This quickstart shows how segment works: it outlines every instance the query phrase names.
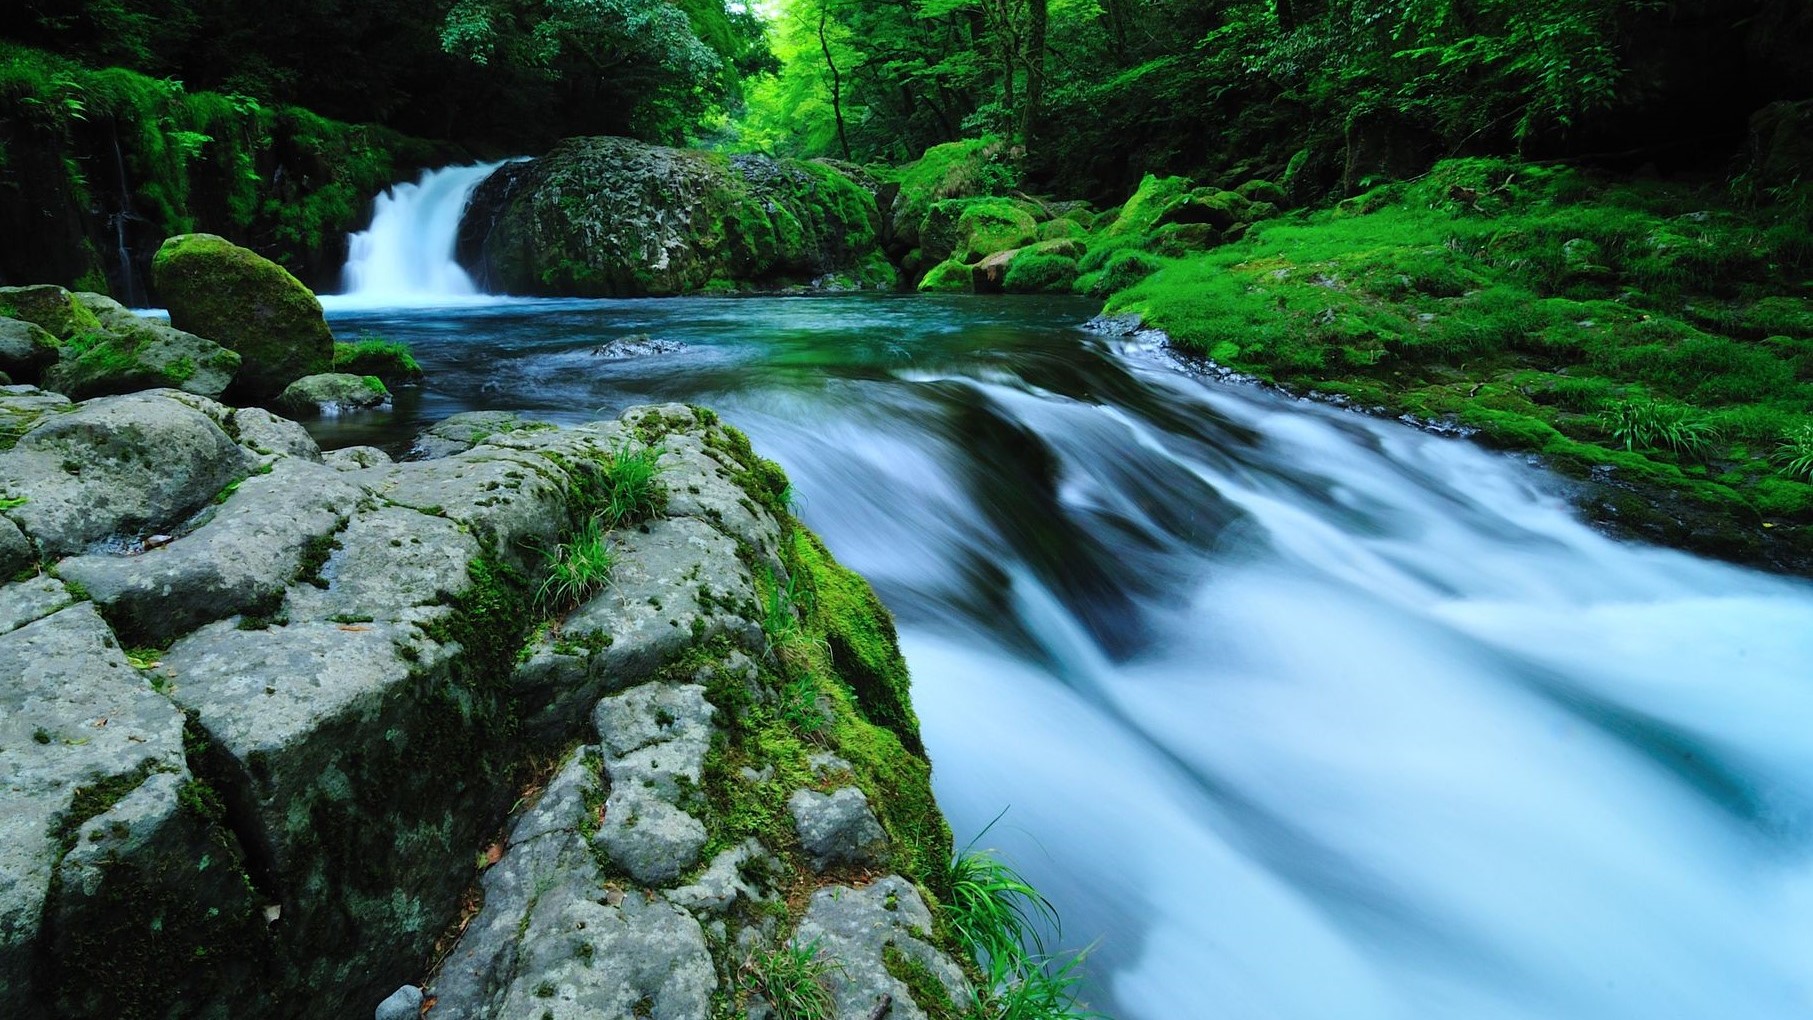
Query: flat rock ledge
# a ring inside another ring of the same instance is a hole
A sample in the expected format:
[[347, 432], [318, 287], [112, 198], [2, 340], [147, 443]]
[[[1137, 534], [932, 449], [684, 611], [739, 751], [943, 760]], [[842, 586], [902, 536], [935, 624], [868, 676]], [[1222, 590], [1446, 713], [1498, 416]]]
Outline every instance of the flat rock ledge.
[[[935, 810], [890, 622], [870, 593], [785, 512], [783, 476], [710, 412], [667, 404], [572, 428], [457, 428], [460, 453], [404, 464], [358, 449], [325, 456], [294, 422], [170, 389], [76, 402], [21, 386], [0, 389], [0, 622], [0, 1015], [21, 1020], [58, 1017], [433, 1016], [458, 1018], [707, 1017], [763, 1013], [761, 961], [789, 945], [814, 947], [839, 1018], [912, 1020], [969, 995], [953, 944], [935, 937], [929, 882], [949, 852], [949, 831]], [[653, 447], [660, 467], [655, 511], [610, 532], [610, 582], [565, 605], [541, 597], [550, 558], [598, 510], [617, 457]], [[762, 626], [800, 575], [825, 589], [820, 603], [782, 608], [819, 639], [784, 648]], [[818, 684], [816, 723], [790, 730], [799, 684]]]

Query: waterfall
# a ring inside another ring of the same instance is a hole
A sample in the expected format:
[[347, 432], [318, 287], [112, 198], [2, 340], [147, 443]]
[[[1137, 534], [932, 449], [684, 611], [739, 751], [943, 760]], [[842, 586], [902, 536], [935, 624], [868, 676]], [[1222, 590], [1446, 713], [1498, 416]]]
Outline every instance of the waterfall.
[[348, 261], [344, 273], [345, 291], [329, 304], [337, 307], [427, 305], [450, 303], [479, 296], [479, 289], [454, 258], [461, 217], [474, 191], [503, 161], [425, 171], [417, 182], [397, 184], [376, 198], [370, 228], [350, 236]]

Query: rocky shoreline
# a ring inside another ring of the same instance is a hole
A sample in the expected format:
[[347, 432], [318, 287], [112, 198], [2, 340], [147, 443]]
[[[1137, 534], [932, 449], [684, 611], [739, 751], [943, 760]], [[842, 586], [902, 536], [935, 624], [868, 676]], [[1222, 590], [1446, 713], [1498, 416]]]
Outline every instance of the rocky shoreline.
[[369, 447], [323, 452], [300, 425], [237, 397], [310, 412], [365, 377], [320, 372], [340, 358], [311, 295], [279, 268], [213, 237], [166, 244], [173, 326], [141, 320], [104, 297], [48, 287], [0, 289], [22, 343], [0, 349], [6, 372], [47, 385], [86, 379], [71, 396], [22, 381], [0, 386], [0, 857], [0, 1013], [10, 1017], [407, 1017], [725, 1016], [762, 1013], [786, 971], [825, 992], [838, 1018], [949, 1016], [982, 976], [943, 916], [952, 836], [937, 807], [891, 619], [866, 583], [840, 566], [788, 510], [786, 476], [709, 410], [665, 404], [570, 428], [493, 413], [456, 416], [431, 428], [405, 463]]

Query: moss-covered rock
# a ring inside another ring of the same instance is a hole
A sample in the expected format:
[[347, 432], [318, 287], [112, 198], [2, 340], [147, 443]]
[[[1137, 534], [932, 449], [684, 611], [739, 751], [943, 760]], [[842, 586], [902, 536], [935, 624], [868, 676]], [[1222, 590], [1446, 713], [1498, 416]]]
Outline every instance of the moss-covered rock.
[[1010, 293], [1069, 293], [1080, 273], [1076, 258], [1064, 255], [1028, 251], [1020, 254], [1009, 266], [1004, 282], [1004, 289]]
[[332, 415], [343, 411], [376, 408], [390, 401], [391, 396], [381, 379], [372, 375], [363, 376], [340, 372], [307, 376], [292, 383], [275, 399], [274, 405], [285, 413], [308, 415]]
[[0, 318], [0, 369], [19, 382], [34, 382], [45, 367], [56, 362], [59, 356], [59, 341], [50, 333], [34, 323], [13, 318]]
[[388, 386], [417, 382], [423, 377], [423, 371], [406, 344], [377, 337], [365, 337], [353, 342], [336, 342], [334, 346], [333, 365], [335, 371], [362, 376], [376, 376]]
[[231, 383], [241, 363], [239, 355], [211, 341], [134, 314], [115, 301], [101, 294], [81, 293], [75, 299], [100, 322], [100, 327], [83, 329], [61, 346], [59, 362], [44, 372], [44, 387], [78, 399], [167, 387], [210, 398], [219, 397]]
[[569, 138], [541, 159], [505, 167], [479, 188], [474, 205], [494, 210], [490, 217], [469, 217], [483, 232], [466, 234], [461, 249], [496, 286], [514, 293], [579, 296], [655, 296], [798, 286], [837, 274], [845, 284], [863, 279], [879, 247], [880, 216], [874, 195], [838, 170], [820, 163], [654, 146], [622, 138]]
[[153, 283], [170, 313], [172, 327], [209, 339], [239, 354], [242, 359], [235, 390], [256, 401], [274, 397], [295, 380], [331, 370], [334, 341], [316, 297], [282, 266], [209, 233], [173, 236], [161, 246], [153, 261]]
[[[917, 160], [900, 168], [895, 174], [895, 189], [884, 211], [887, 226], [885, 240], [888, 252], [899, 260], [910, 250], [924, 246], [922, 232], [933, 204], [946, 200], [1006, 194], [1016, 184], [1016, 175], [1008, 161], [1007, 147], [997, 138], [987, 137], [934, 145]], [[930, 261], [940, 262], [948, 253]]]
[[952, 259], [940, 263], [932, 268], [919, 282], [917, 289], [924, 293], [957, 293], [968, 292], [971, 288], [971, 267], [961, 261]]
[[16, 287], [0, 287], [0, 316], [35, 324], [59, 340], [66, 340], [83, 330], [96, 328], [99, 324], [93, 314], [80, 304], [68, 290], [56, 285], [31, 285]]

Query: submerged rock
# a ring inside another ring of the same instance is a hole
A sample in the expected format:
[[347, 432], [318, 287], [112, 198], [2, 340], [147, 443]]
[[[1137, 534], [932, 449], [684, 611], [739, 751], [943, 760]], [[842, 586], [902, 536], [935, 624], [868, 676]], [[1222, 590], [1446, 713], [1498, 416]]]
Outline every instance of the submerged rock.
[[479, 187], [462, 241], [460, 257], [494, 288], [512, 293], [589, 297], [667, 295], [746, 288], [775, 289], [832, 275], [873, 276], [879, 285], [892, 285], [892, 274], [879, 248], [880, 216], [873, 193], [832, 167], [819, 163], [661, 147], [615, 137], [569, 138], [541, 159], [506, 165]]
[[255, 401], [269, 400], [298, 378], [332, 371], [334, 343], [316, 296], [285, 269], [255, 253], [212, 234], [189, 234], [168, 238], [156, 253], [152, 266], [154, 286], [170, 312], [171, 326], [207, 338], [239, 354], [242, 359], [236, 389]]
[[653, 337], [647, 334], [634, 334], [626, 337], [614, 339], [594, 348], [591, 354], [608, 359], [617, 360], [678, 352], [687, 348], [683, 342]]

